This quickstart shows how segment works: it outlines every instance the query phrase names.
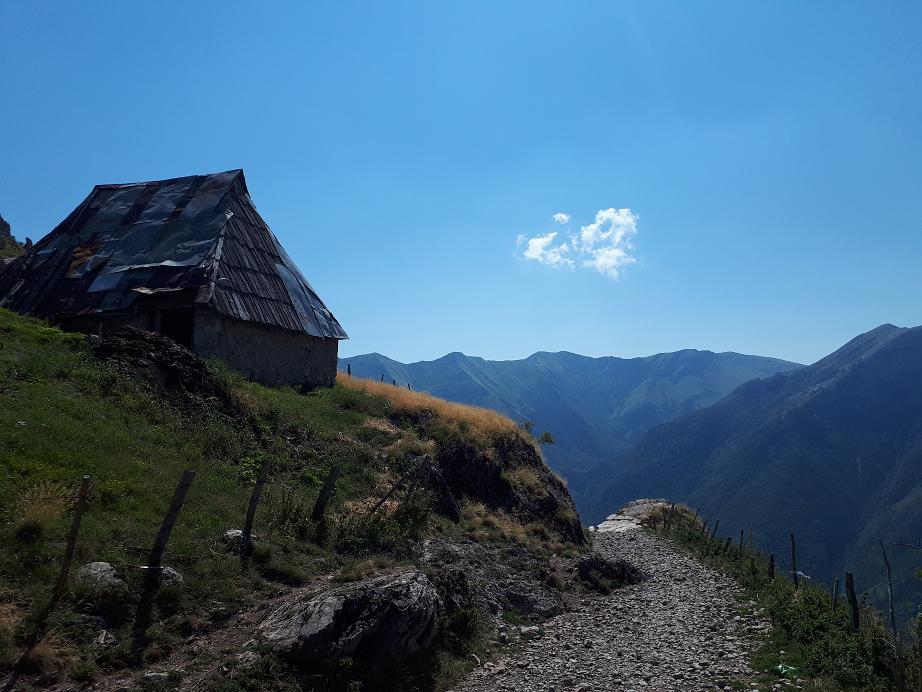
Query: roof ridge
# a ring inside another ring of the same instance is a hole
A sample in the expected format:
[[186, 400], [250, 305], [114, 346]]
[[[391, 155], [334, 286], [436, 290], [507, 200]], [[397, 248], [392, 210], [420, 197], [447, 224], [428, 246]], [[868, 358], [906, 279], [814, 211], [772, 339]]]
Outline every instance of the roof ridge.
[[234, 172], [235, 176], [230, 180], [234, 180], [239, 176], [243, 176], [243, 169], [238, 168], [210, 173], [197, 174], [161, 179], [123, 183], [106, 183], [94, 185], [93, 192], [98, 190], [157, 185], [175, 184], [180, 181], [192, 178], [201, 177], [206, 179], [229, 174]]

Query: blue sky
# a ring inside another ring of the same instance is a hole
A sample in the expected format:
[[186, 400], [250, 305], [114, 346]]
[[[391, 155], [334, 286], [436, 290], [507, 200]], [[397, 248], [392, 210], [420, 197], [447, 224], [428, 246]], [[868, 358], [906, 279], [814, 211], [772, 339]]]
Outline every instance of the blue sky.
[[[860, 332], [884, 322], [922, 324], [922, 88], [922, 4], [915, 2], [349, 3], [9, 2], [0, 3], [0, 211], [18, 234], [39, 237], [51, 230], [97, 183], [137, 181], [242, 167], [260, 212], [351, 335], [340, 353], [381, 352], [401, 360], [429, 359], [457, 350], [492, 358], [517, 358], [541, 350], [632, 356], [690, 347], [747, 352], [811, 362]], [[596, 269], [602, 248], [618, 250], [617, 279]], [[582, 231], [607, 209], [591, 243], [581, 246]], [[554, 239], [526, 256], [530, 240], [557, 231]]]

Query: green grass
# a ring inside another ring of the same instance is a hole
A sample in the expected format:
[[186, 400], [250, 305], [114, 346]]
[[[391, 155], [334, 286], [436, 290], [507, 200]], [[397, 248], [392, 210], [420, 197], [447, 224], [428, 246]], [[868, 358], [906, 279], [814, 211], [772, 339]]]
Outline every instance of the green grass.
[[[276, 553], [308, 573], [316, 562], [311, 551], [291, 550], [291, 518], [285, 516], [285, 503], [299, 502], [302, 509], [316, 493], [316, 483], [334, 463], [348, 461], [340, 486], [339, 502], [374, 485], [373, 473], [360, 463], [367, 450], [333, 442], [333, 435], [347, 435], [361, 428], [361, 408], [342, 405], [353, 394], [329, 389], [306, 396], [249, 385], [244, 390], [261, 405], [250, 420], [232, 421], [210, 407], [181, 410], [114, 365], [93, 361], [79, 336], [61, 333], [37, 321], [23, 319], [4, 311], [0, 313], [0, 334], [4, 348], [0, 352], [0, 511], [14, 526], [19, 517], [18, 497], [46, 481], [74, 489], [83, 473], [93, 474], [93, 487], [80, 538], [78, 559], [109, 561], [135, 578], [184, 467], [198, 471], [169, 545], [168, 560], [187, 577], [184, 594], [191, 602], [214, 599], [231, 600], [252, 591], [252, 579], [241, 574], [235, 561], [221, 551], [219, 540], [225, 529], [241, 526], [254, 472], [267, 454], [276, 464], [257, 522], [257, 533], [270, 535]], [[45, 592], [57, 569], [61, 546], [54, 540], [31, 543], [12, 540], [0, 554], [0, 577], [31, 601]], [[314, 443], [302, 458], [284, 436], [299, 427], [301, 437]], [[59, 539], [67, 519], [63, 516], [50, 519], [47, 534]], [[362, 401], [364, 408], [374, 408], [374, 402]]]
[[[893, 639], [878, 615], [865, 598], [860, 607], [861, 626], [858, 632], [851, 632], [849, 605], [841, 593], [836, 608], [832, 609], [831, 595], [803, 579], [798, 588], [777, 567], [774, 581], [768, 578], [768, 557], [744, 546], [741, 554], [738, 541], [724, 552], [725, 537], [711, 540], [703, 536], [687, 511], [683, 509], [669, 532], [670, 537], [693, 554], [703, 563], [734, 577], [772, 625], [772, 631], [755, 653], [752, 665], [755, 670], [762, 671], [766, 682], [774, 682], [778, 675], [777, 668], [782, 662], [797, 669], [785, 675], [788, 679], [799, 678], [809, 681], [807, 688], [818, 690], [895, 690], [896, 651]], [[920, 676], [918, 651], [907, 644], [904, 659], [907, 681], [911, 686]]]
[[5, 238], [0, 235], [0, 259], [18, 257], [24, 253], [24, 249], [18, 242], [11, 238]]
[[[410, 464], [412, 455], [464, 433], [465, 426], [450, 420], [450, 409], [438, 417], [414, 419], [388, 399], [360, 387], [337, 386], [304, 394], [285, 388], [267, 388], [244, 379], [215, 361], [208, 366], [235, 403], [236, 413], [225, 413], [212, 403], [171, 399], [127, 367], [95, 359], [85, 338], [0, 309], [0, 667], [11, 664], [52, 591], [70, 518], [69, 500], [84, 473], [93, 476], [89, 504], [80, 532], [75, 567], [93, 560], [115, 564], [129, 585], [130, 595], [106, 614], [125, 643], [146, 557], [183, 469], [197, 472], [163, 560], [186, 577], [182, 587], [161, 592], [146, 662], [167, 656], [187, 636], [218, 627], [238, 610], [285, 587], [303, 584], [320, 574], [347, 581], [408, 560], [412, 545], [425, 534], [460, 535], [470, 527], [454, 524], [430, 512], [428, 493], [419, 492], [392, 511], [369, 517], [364, 512]], [[51, 623], [67, 638], [68, 676], [83, 683], [133, 661], [123, 646], [99, 654], [89, 644], [96, 631], [83, 625], [79, 611], [92, 610], [72, 578], [68, 594]], [[416, 677], [437, 688], [456, 674], [478, 628], [448, 621], [433, 659], [419, 663]], [[273, 468], [255, 521], [256, 549], [247, 569], [219, 541], [226, 528], [241, 528], [252, 484], [267, 457]], [[315, 524], [309, 515], [323, 482], [333, 465], [343, 470], [324, 520]], [[287, 667], [269, 657], [257, 667], [273, 671], [272, 689], [288, 689], [292, 680]], [[527, 521], [503, 516], [505, 530], [490, 539], [509, 540], [509, 533], [524, 534]], [[546, 532], [530, 540], [556, 551], [561, 536]], [[227, 689], [261, 689], [246, 673]], [[496, 456], [481, 437], [471, 436], [470, 445], [489, 457]]]

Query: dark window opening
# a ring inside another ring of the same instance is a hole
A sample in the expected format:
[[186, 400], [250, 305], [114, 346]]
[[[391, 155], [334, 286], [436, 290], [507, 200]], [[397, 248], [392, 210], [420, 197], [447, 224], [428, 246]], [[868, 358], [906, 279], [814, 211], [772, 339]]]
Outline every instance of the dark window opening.
[[194, 320], [192, 311], [182, 310], [170, 310], [161, 313], [160, 332], [186, 347], [191, 349], [193, 344]]

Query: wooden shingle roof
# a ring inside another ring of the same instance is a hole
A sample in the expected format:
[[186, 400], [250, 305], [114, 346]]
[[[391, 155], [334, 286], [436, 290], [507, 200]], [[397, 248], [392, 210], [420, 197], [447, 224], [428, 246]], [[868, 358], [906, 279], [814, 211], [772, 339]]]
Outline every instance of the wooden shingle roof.
[[0, 271], [0, 305], [24, 314], [52, 316], [129, 312], [140, 299], [166, 307], [208, 305], [227, 316], [327, 338], [345, 339], [346, 333], [282, 247], [252, 203], [241, 169], [227, 172], [140, 183], [96, 186], [84, 202], [27, 253]]

